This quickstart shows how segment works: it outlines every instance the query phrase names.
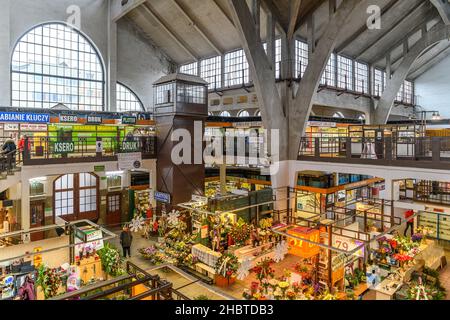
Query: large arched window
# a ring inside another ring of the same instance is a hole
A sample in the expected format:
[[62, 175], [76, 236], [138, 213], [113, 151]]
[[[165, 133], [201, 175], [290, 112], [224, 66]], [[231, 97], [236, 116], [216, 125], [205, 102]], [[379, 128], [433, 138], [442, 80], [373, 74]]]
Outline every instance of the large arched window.
[[117, 111], [121, 112], [134, 111], [145, 111], [145, 110], [141, 101], [133, 91], [128, 87], [120, 83], [117, 83], [116, 88], [116, 95]]
[[78, 174], [70, 174], [64, 175], [55, 180], [54, 185], [54, 212], [55, 216], [63, 218], [67, 221], [80, 220], [82, 219], [97, 220], [99, 216], [99, 180], [96, 175], [89, 173], [82, 173]]
[[11, 71], [12, 89], [12, 107], [49, 108], [61, 103], [73, 110], [85, 110], [102, 111], [104, 104], [104, 70], [98, 52], [89, 40], [77, 30], [62, 23], [47, 23], [34, 28], [24, 35], [17, 43], [12, 56]]
[[231, 117], [231, 116], [230, 112], [226, 111], [222, 111], [220, 114], [221, 117]]
[[250, 115], [248, 111], [247, 110], [243, 110], [239, 112], [238, 117], [242, 117], [240, 118], [246, 117], [250, 117]]

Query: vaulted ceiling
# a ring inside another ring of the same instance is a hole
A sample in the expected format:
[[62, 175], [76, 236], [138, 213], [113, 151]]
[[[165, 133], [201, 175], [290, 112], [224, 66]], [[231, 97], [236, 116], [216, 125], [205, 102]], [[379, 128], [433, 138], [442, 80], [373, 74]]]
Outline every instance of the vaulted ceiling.
[[[228, 0], [141, 0], [138, 5], [126, 12], [125, 18], [130, 20], [156, 45], [162, 49], [175, 63], [182, 64], [225, 53], [241, 47], [240, 39], [234, 26]], [[368, 17], [363, 15], [347, 26], [337, 44], [336, 51], [341, 54], [370, 63], [378, 67], [385, 68], [387, 64], [386, 54], [391, 52], [391, 63], [393, 72], [402, 62], [404, 41], [408, 38], [410, 47], [421, 38], [422, 24], [426, 23], [428, 29], [442, 21], [436, 8], [427, 0], [365, 0], [368, 5], [375, 4], [381, 8], [381, 30], [369, 30], [366, 24]], [[293, 28], [298, 38], [306, 40], [308, 36], [307, 21], [313, 18], [316, 40], [324, 32], [329, 16], [330, 1], [325, 0], [245, 0], [251, 9], [256, 1], [261, 2], [260, 19], [260, 28], [262, 40], [266, 39], [267, 25], [267, 12], [271, 12], [277, 23], [277, 36]], [[450, 54], [450, 42], [444, 41], [430, 48], [417, 60], [410, 73], [409, 78], [416, 78]], [[338, 5], [344, 0], [337, 0]]]

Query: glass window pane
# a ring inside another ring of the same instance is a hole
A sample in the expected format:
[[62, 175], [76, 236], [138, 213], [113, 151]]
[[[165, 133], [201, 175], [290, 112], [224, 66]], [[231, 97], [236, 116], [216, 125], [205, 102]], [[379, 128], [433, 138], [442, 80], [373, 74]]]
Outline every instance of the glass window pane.
[[[12, 55], [13, 56], [11, 69], [12, 87], [15, 92], [12, 96], [12, 105], [20, 107], [39, 108], [46, 108], [61, 103], [76, 110], [86, 110], [99, 111], [103, 110], [104, 82], [104, 73], [100, 58], [89, 40], [82, 35], [77, 30], [60, 23], [50, 23], [42, 26], [38, 26], [20, 39]], [[82, 104], [81, 100], [90, 102]]]

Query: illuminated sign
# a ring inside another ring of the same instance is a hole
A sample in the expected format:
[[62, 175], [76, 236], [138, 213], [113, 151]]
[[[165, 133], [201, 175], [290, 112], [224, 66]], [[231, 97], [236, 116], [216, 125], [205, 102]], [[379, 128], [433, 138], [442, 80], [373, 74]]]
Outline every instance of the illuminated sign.
[[170, 194], [161, 192], [155, 191], [154, 196], [155, 200], [160, 202], [170, 204], [171, 202], [171, 198]]
[[[288, 238], [289, 248], [290, 246], [289, 253], [293, 255], [299, 256], [304, 258], [308, 258], [320, 253], [320, 247], [313, 243], [320, 243], [320, 232], [321, 231], [304, 227], [298, 227], [287, 231], [288, 234], [293, 236], [296, 238]], [[303, 240], [302, 239], [308, 240], [308, 242]]]
[[15, 122], [36, 123], [49, 123], [50, 119], [50, 115], [48, 114], [25, 113], [11, 112], [0, 112], [0, 122]]
[[137, 122], [137, 118], [132, 116], [123, 116], [122, 119], [122, 124], [126, 124], [135, 125]]

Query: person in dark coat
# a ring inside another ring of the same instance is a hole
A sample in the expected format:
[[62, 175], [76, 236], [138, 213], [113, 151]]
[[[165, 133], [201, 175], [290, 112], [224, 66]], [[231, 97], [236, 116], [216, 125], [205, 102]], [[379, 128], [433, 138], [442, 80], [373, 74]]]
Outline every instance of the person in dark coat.
[[128, 257], [131, 258], [131, 248], [133, 237], [128, 227], [124, 227], [123, 230], [120, 235], [120, 242], [123, 249], [123, 254], [124, 258], [126, 258], [128, 252]]
[[17, 149], [16, 145], [11, 136], [10, 138], [5, 141], [2, 147], [2, 152], [7, 158], [7, 169], [10, 170], [14, 168], [15, 166], [16, 159], [16, 155], [14, 151], [18, 150]]

